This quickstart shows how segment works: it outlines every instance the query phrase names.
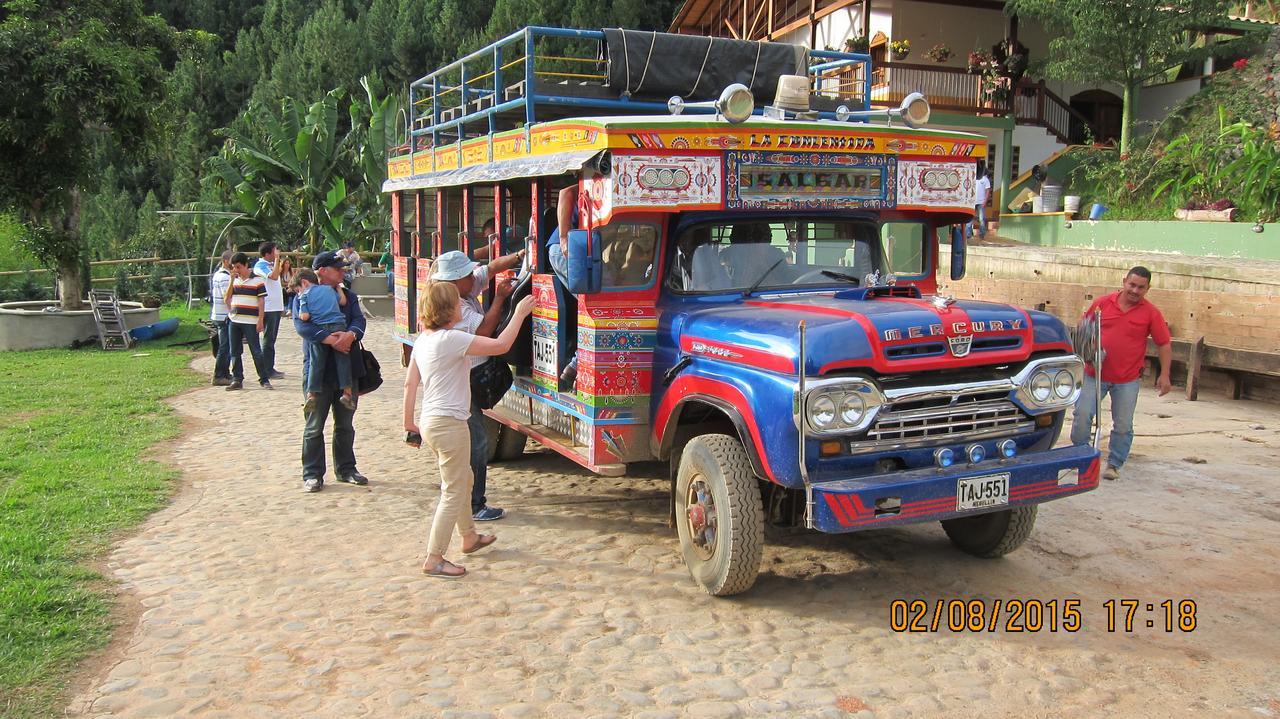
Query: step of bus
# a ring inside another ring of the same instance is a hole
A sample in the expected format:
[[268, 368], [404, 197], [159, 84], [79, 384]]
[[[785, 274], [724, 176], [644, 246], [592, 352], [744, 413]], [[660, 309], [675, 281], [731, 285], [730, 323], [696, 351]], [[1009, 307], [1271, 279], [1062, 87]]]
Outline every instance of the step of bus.
[[607, 464], [597, 465], [592, 463], [586, 453], [586, 448], [576, 444], [573, 439], [547, 426], [538, 424], [525, 424], [512, 412], [499, 405], [489, 410], [485, 410], [485, 414], [496, 421], [523, 433], [544, 446], [591, 471], [604, 476], [623, 476], [626, 472], [626, 464]]

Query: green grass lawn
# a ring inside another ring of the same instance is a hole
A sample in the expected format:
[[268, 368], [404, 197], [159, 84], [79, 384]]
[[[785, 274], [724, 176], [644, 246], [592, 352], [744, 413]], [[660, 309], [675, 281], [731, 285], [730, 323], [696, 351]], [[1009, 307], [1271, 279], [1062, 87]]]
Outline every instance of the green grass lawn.
[[[103, 352], [96, 349], [8, 352], [0, 360], [0, 445], [6, 449], [0, 456], [0, 717], [22, 718], [61, 715], [66, 683], [77, 662], [107, 643], [111, 630], [111, 601], [105, 581], [89, 565], [109, 548], [110, 541], [168, 502], [177, 472], [171, 468], [143, 458], [149, 447], [179, 434], [179, 421], [161, 400], [199, 384], [206, 379], [186, 368], [194, 354], [184, 348], [168, 348], [172, 336], [141, 345], [132, 351]], [[178, 338], [204, 336], [193, 320], [208, 313], [170, 305], [161, 315], [183, 317]]]

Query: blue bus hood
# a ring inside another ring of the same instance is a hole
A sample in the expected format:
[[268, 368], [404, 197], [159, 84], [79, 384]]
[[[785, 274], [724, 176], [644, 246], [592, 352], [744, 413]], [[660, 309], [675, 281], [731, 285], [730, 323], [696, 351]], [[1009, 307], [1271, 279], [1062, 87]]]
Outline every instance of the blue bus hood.
[[799, 353], [799, 322], [806, 321], [807, 375], [817, 376], [834, 372], [863, 370], [884, 373], [913, 372], [1025, 361], [1034, 349], [1071, 349], [1063, 323], [1043, 312], [1031, 312], [1002, 304], [979, 301], [958, 301], [948, 305], [934, 304], [930, 298], [884, 297], [856, 299], [861, 293], [831, 292], [818, 294], [772, 294], [739, 299], [726, 304], [719, 303], [687, 312], [680, 325], [681, 353], [753, 366], [772, 371], [794, 374]]

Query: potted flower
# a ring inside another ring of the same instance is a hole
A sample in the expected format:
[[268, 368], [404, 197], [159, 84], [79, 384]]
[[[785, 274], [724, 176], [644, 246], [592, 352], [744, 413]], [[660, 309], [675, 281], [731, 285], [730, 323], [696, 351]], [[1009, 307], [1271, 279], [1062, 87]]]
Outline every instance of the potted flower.
[[992, 62], [992, 56], [987, 52], [980, 50], [973, 50], [968, 54], [967, 69], [969, 73], [974, 74], [981, 72], [988, 63]]
[[940, 63], [947, 62], [952, 56], [952, 50], [944, 43], [938, 43], [931, 47], [925, 54], [926, 57]]
[[906, 59], [910, 52], [910, 45], [909, 40], [904, 39], [890, 41], [889, 48], [893, 59], [899, 61]]
[[859, 34], [846, 39], [844, 44], [846, 52], [866, 54], [869, 50], [869, 38], [864, 34]]

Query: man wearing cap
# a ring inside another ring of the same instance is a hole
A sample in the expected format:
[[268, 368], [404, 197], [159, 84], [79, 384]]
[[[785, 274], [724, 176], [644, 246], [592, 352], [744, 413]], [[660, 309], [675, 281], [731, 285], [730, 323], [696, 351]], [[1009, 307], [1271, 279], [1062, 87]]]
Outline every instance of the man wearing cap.
[[[497, 258], [485, 266], [477, 264], [460, 251], [453, 251], [442, 254], [435, 262], [431, 281], [449, 281], [457, 286], [461, 300], [461, 320], [454, 328], [479, 336], [492, 337], [503, 314], [503, 306], [514, 289], [514, 283], [510, 281], [496, 283], [493, 301], [486, 314], [478, 296], [486, 289], [493, 274], [517, 267], [527, 252], [523, 250]], [[485, 493], [487, 476], [487, 461], [488, 451], [483, 412], [473, 400], [468, 425], [471, 444], [471, 465], [474, 477], [471, 502], [474, 520], [489, 521], [500, 519], [506, 513], [500, 508], [487, 506]], [[473, 369], [488, 358], [482, 357], [471, 357], [470, 362]]]
[[[303, 438], [302, 461], [304, 490], [308, 492], [322, 491], [326, 472], [324, 428], [330, 413], [334, 417], [332, 453], [338, 481], [361, 486], [368, 484], [368, 479], [357, 471], [354, 449], [354, 411], [347, 408], [339, 401], [343, 393], [338, 385], [335, 368], [332, 362], [326, 369], [323, 383], [319, 390], [315, 409], [307, 415]], [[330, 332], [316, 324], [300, 319], [296, 301], [292, 312], [295, 330], [302, 337], [304, 358], [303, 377], [308, 376], [307, 343], [316, 342], [331, 346], [334, 351], [349, 353], [365, 333], [366, 321], [360, 308], [358, 296], [352, 289], [346, 289], [348, 302], [340, 308], [346, 319], [347, 330], [338, 332]], [[347, 264], [335, 251], [325, 251], [316, 256], [312, 265], [321, 283], [336, 289], [342, 283]], [[352, 375], [357, 384], [364, 374], [364, 363], [352, 361]]]

